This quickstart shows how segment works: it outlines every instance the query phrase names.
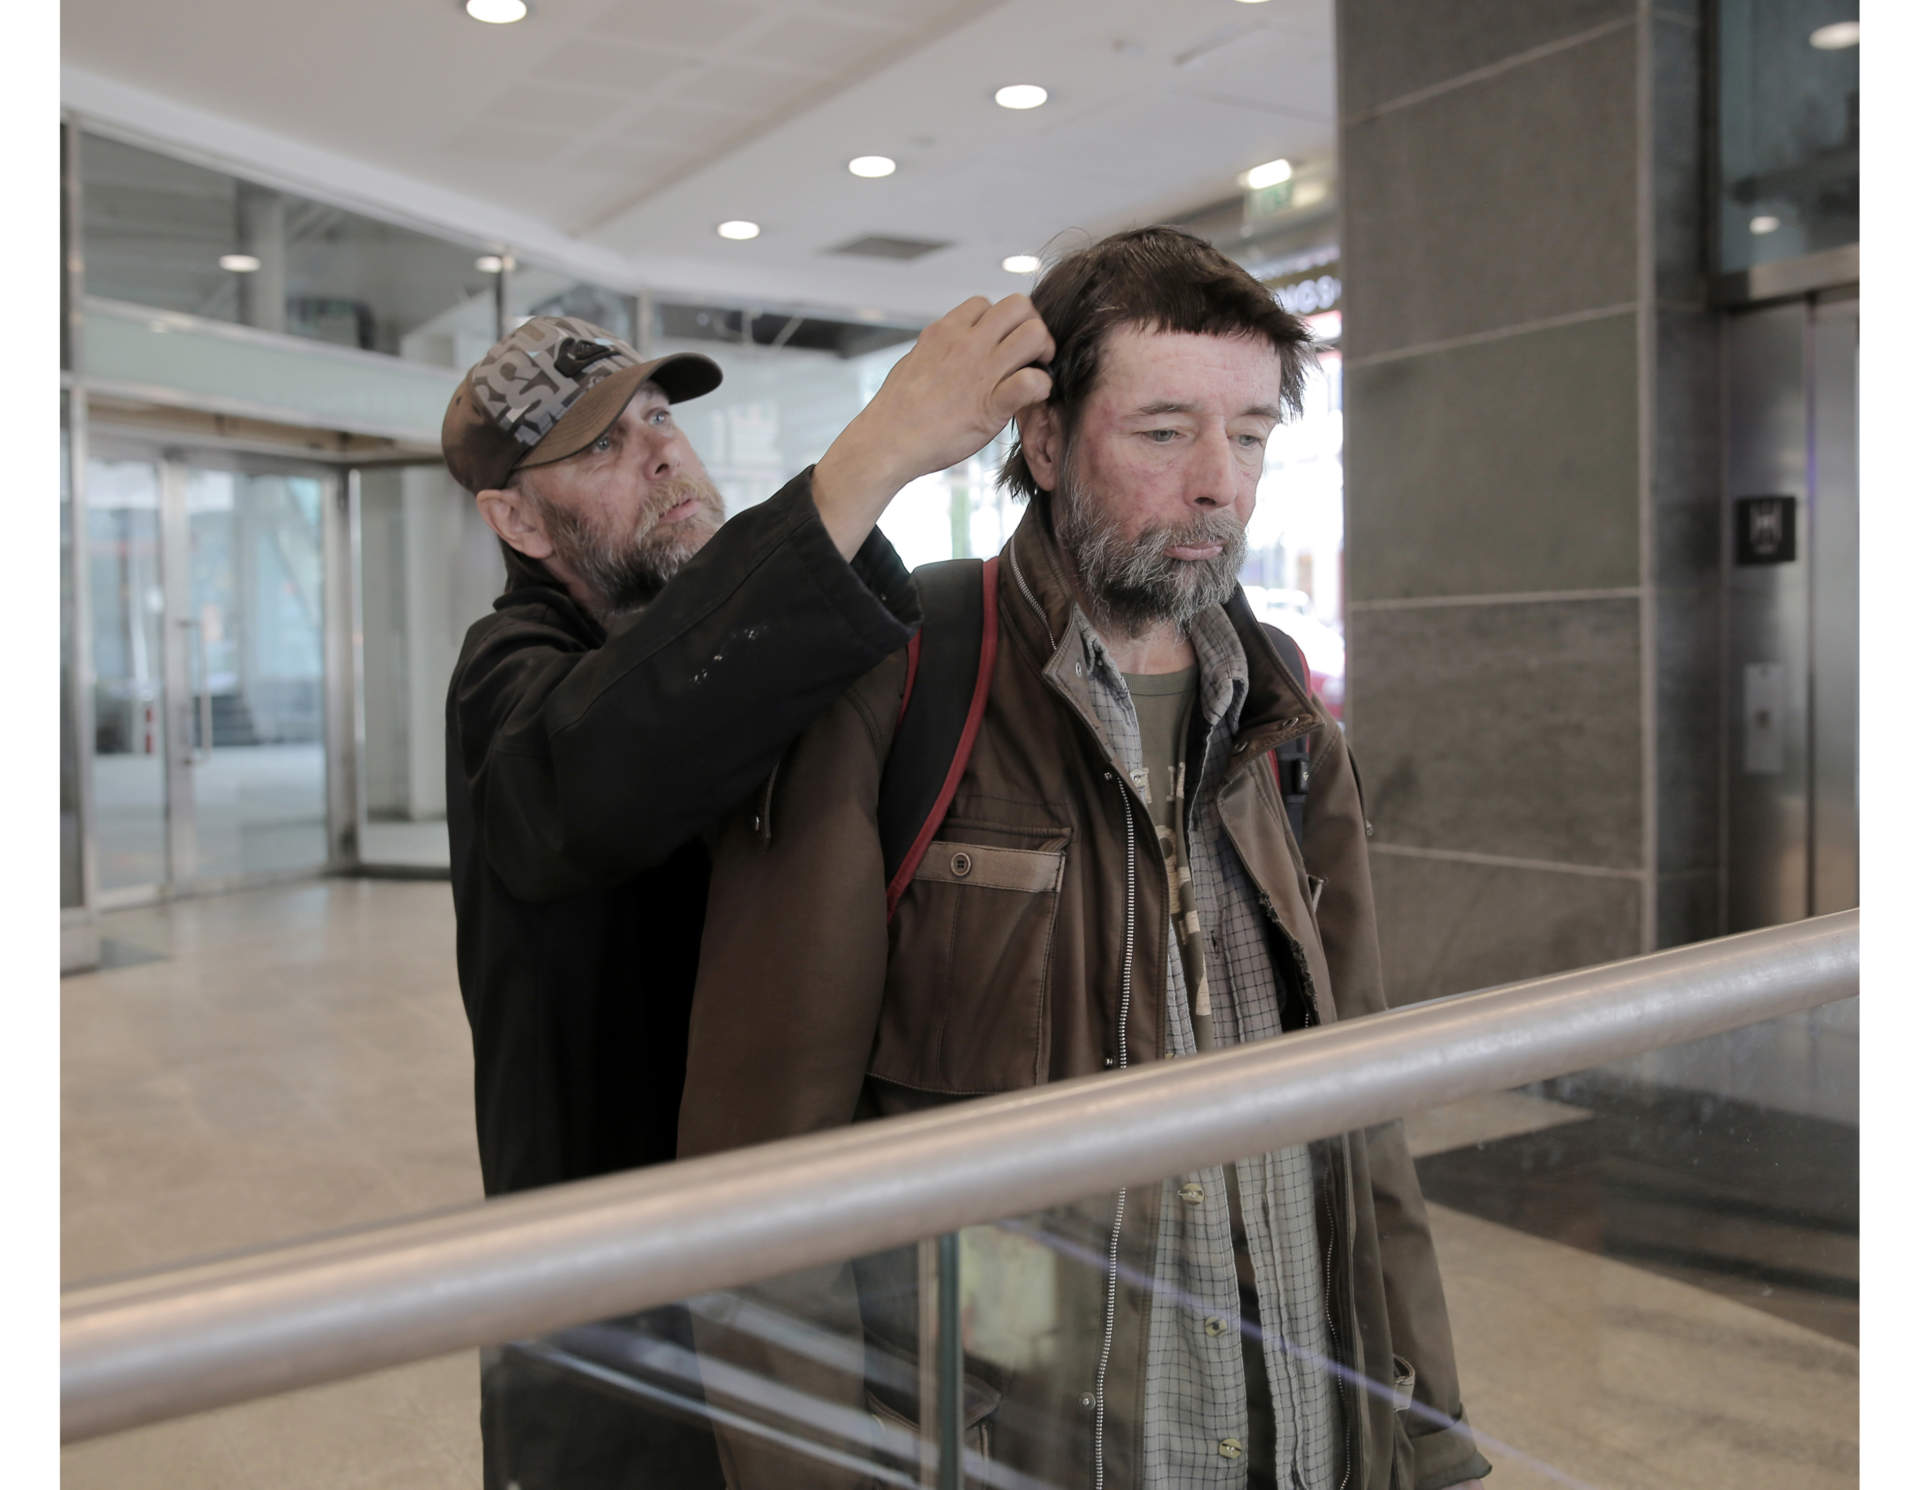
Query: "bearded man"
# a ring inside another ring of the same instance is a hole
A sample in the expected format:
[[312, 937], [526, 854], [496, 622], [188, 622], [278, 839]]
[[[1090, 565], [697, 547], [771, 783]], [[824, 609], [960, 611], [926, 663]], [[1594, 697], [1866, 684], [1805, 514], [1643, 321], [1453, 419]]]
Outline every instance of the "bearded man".
[[[1045, 393], [1051, 340], [1024, 295], [993, 304], [976, 297], [931, 325], [819, 461], [767, 501], [727, 521], [720, 497], [672, 415], [673, 404], [713, 390], [722, 374], [710, 359], [686, 353], [650, 360], [598, 327], [572, 318], [532, 317], [497, 343], [460, 383], [442, 425], [444, 458], [502, 544], [508, 579], [493, 612], [470, 628], [447, 693], [448, 820], [460, 983], [473, 1038], [478, 1146], [488, 1196], [671, 1160], [707, 877], [701, 832], [766, 774], [795, 734], [860, 675], [905, 643], [920, 618], [910, 578], [874, 522], [904, 484], [975, 454], [1020, 406]], [[707, 1485], [718, 1482], [708, 1435], [637, 1419], [578, 1383], [511, 1352], [483, 1363], [486, 1475], [489, 1486]], [[670, 1312], [651, 1322], [670, 1336], [684, 1328]]]
[[[1340, 731], [1283, 662], [1277, 638], [1256, 622], [1236, 582], [1269, 434], [1300, 407], [1310, 336], [1256, 281], [1201, 240], [1168, 227], [1116, 234], [1056, 263], [1032, 292], [1056, 345], [1051, 396], [1024, 409], [1003, 477], [1031, 506], [997, 561], [998, 648], [984, 717], [947, 815], [890, 921], [876, 804], [904, 693], [905, 660], [890, 657], [795, 742], [755, 818], [730, 821], [718, 841], [679, 1129], [686, 1156], [1263, 1039], [1384, 1009], [1359, 789]], [[1040, 1317], [969, 1328], [969, 1442], [968, 1478], [1109, 1490], [1151, 1487], [1412, 1490], [1471, 1485], [1487, 1470], [1462, 1411], [1445, 1306], [1415, 1172], [1396, 1123], [1057, 1207], [1017, 1232], [1052, 1248], [1050, 1280], [967, 1277], [969, 1296], [1050, 1300]], [[839, 1437], [795, 1457], [808, 1424], [771, 1423], [746, 1392], [718, 1443], [729, 1483], [744, 1490], [867, 1482], [833, 1466], [873, 1460], [882, 1413], [913, 1417], [916, 1399], [886, 1386], [917, 1353], [914, 1257], [897, 1252], [764, 1285], [755, 1301], [859, 1341], [863, 1349], [799, 1348], [755, 1311], [704, 1307], [695, 1324], [712, 1394], [744, 1370], [795, 1387]], [[1303, 835], [1294, 841], [1271, 752], [1299, 738], [1311, 742]]]

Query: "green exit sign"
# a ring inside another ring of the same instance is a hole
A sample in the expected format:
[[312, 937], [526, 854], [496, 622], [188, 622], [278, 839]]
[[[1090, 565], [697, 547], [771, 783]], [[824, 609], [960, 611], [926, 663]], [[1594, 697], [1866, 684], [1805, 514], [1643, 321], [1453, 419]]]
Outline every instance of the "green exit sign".
[[1247, 191], [1245, 198], [1245, 218], [1250, 222], [1276, 215], [1290, 207], [1293, 200], [1294, 182], [1290, 179], [1268, 186]]

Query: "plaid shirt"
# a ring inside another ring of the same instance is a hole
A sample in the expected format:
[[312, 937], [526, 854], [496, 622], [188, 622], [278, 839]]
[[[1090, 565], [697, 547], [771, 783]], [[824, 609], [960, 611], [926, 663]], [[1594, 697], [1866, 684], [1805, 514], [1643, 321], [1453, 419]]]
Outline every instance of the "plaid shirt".
[[[1215, 1166], [1165, 1181], [1156, 1244], [1145, 1392], [1144, 1483], [1176, 1490], [1237, 1490], [1247, 1484], [1251, 1438], [1242, 1332], [1240, 1300], [1225, 1166]], [[1166, 968], [1166, 1057], [1193, 1055], [1197, 1048], [1183, 948], [1201, 940], [1196, 991], [1216, 1049], [1281, 1035], [1280, 1001], [1269, 933], [1256, 893], [1223, 829], [1215, 800], [1248, 686], [1246, 654], [1224, 611], [1216, 607], [1197, 618], [1191, 636], [1200, 664], [1199, 708], [1205, 741], [1185, 819], [1192, 886], [1182, 885], [1165, 841], [1174, 920]], [[1310, 1158], [1305, 1146], [1291, 1146], [1234, 1165], [1259, 1306], [1261, 1356], [1271, 1388], [1274, 1462], [1257, 1466], [1287, 1490], [1334, 1490], [1342, 1436], [1335, 1385], [1323, 1366], [1329, 1343]], [[1076, 607], [1072, 622], [1084, 649], [1095, 714], [1111, 754], [1138, 787], [1145, 779], [1138, 721], [1127, 686], [1094, 629]]]

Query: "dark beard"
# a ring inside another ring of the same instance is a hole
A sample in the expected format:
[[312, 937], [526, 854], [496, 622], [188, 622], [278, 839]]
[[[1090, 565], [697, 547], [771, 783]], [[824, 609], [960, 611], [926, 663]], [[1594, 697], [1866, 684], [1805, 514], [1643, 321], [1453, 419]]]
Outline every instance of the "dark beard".
[[[724, 519], [724, 505], [716, 489], [710, 483], [679, 476], [657, 488], [653, 506], [656, 522], [642, 537], [625, 539], [595, 529], [577, 514], [543, 502], [546, 527], [557, 558], [598, 595], [609, 615], [635, 609], [648, 604], [674, 575], [702, 548]], [[703, 500], [703, 511], [663, 531], [657, 527], [657, 516], [691, 497]]]
[[[1150, 528], [1129, 540], [1074, 475], [1070, 451], [1062, 464], [1062, 481], [1053, 501], [1053, 523], [1057, 540], [1079, 575], [1095, 626], [1137, 637], [1156, 625], [1169, 624], [1184, 635], [1201, 611], [1227, 602], [1234, 592], [1246, 549], [1245, 529], [1232, 513], [1223, 509], [1200, 514], [1187, 524]], [[1166, 547], [1221, 543], [1223, 552], [1210, 560], [1185, 560], [1167, 556]]]

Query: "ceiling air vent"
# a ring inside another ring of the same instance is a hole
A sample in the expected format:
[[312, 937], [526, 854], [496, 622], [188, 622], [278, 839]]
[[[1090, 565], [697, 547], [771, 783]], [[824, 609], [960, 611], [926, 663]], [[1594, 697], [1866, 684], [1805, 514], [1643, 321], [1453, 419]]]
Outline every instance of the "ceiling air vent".
[[873, 234], [859, 237], [828, 249], [833, 254], [902, 261], [910, 261], [951, 246], [952, 240], [928, 240]]

